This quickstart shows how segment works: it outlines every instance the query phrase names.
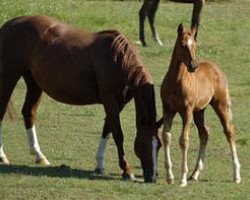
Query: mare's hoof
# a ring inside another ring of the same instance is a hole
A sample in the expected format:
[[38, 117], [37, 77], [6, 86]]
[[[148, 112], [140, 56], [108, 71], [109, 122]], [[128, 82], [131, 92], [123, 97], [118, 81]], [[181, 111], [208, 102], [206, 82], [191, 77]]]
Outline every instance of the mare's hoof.
[[127, 180], [134, 181], [135, 179], [135, 177], [133, 173], [128, 173], [124, 172], [122, 175], [123, 180]]
[[10, 163], [8, 159], [6, 158], [8, 157], [1, 157], [0, 159], [0, 163], [1, 162], [6, 165], [10, 165]]
[[101, 176], [105, 175], [105, 169], [104, 168], [100, 169], [102, 168], [96, 168], [94, 171], [95, 174], [97, 175], [101, 175]]
[[36, 164], [42, 164], [40, 165], [50, 166], [51, 165], [49, 161], [48, 161], [46, 157], [42, 158], [40, 158], [35, 161]]

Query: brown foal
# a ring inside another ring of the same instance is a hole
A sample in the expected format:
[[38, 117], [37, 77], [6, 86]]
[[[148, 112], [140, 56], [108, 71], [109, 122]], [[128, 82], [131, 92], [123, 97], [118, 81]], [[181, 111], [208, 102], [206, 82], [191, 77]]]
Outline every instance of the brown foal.
[[196, 43], [194, 39], [195, 30], [190, 31], [186, 31], [180, 23], [178, 30], [178, 35], [173, 52], [169, 69], [163, 81], [161, 88], [161, 96], [163, 105], [164, 125], [162, 138], [163, 140], [165, 156], [166, 178], [168, 183], [173, 183], [174, 177], [172, 171], [172, 162], [170, 156], [171, 134], [171, 128], [173, 119], [176, 113], [179, 113], [182, 119], [183, 127], [180, 139], [180, 145], [182, 153], [182, 172], [180, 184], [183, 187], [187, 185], [187, 175], [188, 171], [187, 160], [187, 152], [189, 144], [189, 134], [192, 115], [199, 134], [200, 144], [198, 157], [195, 168], [191, 176], [191, 179], [197, 180], [200, 173], [203, 168], [204, 156], [209, 134], [204, 122], [204, 112], [208, 104], [210, 104], [218, 116], [223, 127], [227, 139], [230, 145], [234, 169], [234, 180], [237, 184], [241, 181], [240, 172], [240, 162], [239, 164], [236, 148], [236, 137], [232, 121], [232, 117], [230, 107], [230, 99], [227, 79], [218, 66], [213, 63], [206, 61], [204, 61], [197, 63], [195, 57]]

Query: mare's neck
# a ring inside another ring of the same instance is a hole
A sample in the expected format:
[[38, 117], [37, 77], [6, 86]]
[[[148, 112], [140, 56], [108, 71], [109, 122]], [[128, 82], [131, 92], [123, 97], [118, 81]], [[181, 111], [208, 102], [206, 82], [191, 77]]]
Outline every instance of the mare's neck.
[[154, 85], [149, 83], [138, 87], [135, 93], [134, 97], [136, 113], [136, 120], [137, 134], [143, 133], [145, 129], [150, 128], [152, 128], [156, 122], [156, 109], [155, 100]]

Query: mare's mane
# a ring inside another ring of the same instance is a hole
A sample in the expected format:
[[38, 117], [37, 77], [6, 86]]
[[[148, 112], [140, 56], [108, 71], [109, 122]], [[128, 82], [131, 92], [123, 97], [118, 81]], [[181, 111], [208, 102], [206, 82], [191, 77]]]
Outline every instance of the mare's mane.
[[147, 82], [149, 79], [149, 74], [145, 68], [137, 52], [128, 39], [121, 33], [116, 31], [115, 33], [115, 37], [111, 45], [111, 49], [113, 58], [115, 63], [117, 63], [117, 65], [121, 66], [124, 72], [126, 80], [126, 84], [133, 87], [137, 87], [142, 84]]

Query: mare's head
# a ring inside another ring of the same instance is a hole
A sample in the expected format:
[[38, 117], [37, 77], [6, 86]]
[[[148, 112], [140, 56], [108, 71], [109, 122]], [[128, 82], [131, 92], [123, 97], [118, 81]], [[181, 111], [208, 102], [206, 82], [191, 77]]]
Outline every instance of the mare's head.
[[189, 72], [194, 72], [198, 66], [196, 59], [195, 53], [196, 49], [196, 43], [194, 37], [196, 32], [196, 28], [195, 28], [191, 30], [185, 30], [182, 24], [181, 23], [178, 27], [178, 35], [175, 48], [176, 52], [175, 51], [178, 60], [182, 62], [186, 65]]
[[157, 162], [158, 152], [161, 146], [161, 141], [158, 135], [158, 130], [162, 123], [162, 119], [158, 122], [156, 122], [156, 111], [154, 91], [154, 85], [148, 85], [138, 90], [138, 91], [134, 98], [135, 99], [136, 115], [136, 119], [137, 133], [134, 145], [134, 148], [136, 155], [140, 160], [144, 178], [145, 182], [155, 182], [157, 177]]
[[144, 134], [138, 132], [135, 141], [134, 147], [136, 155], [140, 160], [143, 173], [144, 181], [148, 183], [156, 182], [157, 176], [157, 162], [158, 152], [161, 146], [162, 146], [161, 141], [158, 135], [158, 128], [161, 126], [158, 124], [162, 124], [162, 122], [158, 122], [152, 127], [147, 127], [143, 130]]

